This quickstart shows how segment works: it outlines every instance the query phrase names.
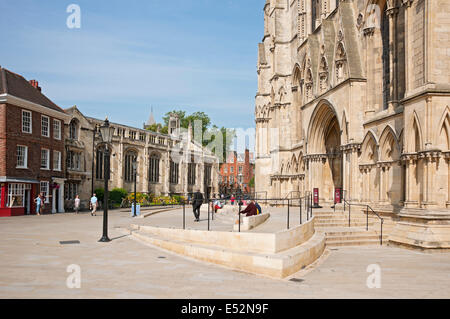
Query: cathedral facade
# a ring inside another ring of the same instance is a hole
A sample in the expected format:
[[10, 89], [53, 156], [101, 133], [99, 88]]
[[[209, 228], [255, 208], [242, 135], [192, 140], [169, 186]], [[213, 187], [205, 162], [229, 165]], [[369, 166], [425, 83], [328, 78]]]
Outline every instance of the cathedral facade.
[[346, 198], [352, 202], [366, 203], [381, 211], [390, 212], [398, 216], [411, 213], [418, 218], [438, 214], [446, 215], [450, 206], [449, 170], [450, 150], [450, 2], [444, 0], [267, 0], [264, 9], [264, 36], [258, 52], [258, 88], [255, 111], [256, 127], [256, 192], [267, 192], [270, 198], [285, 198], [294, 194], [304, 194], [318, 187], [320, 203], [333, 203], [335, 188], [344, 190]]

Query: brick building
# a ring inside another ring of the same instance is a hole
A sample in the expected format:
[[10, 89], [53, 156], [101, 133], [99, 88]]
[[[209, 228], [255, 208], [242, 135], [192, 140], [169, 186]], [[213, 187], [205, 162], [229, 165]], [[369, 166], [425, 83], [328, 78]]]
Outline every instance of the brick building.
[[254, 154], [250, 153], [247, 148], [243, 154], [239, 154], [234, 151], [228, 153], [226, 163], [221, 164], [220, 170], [219, 181], [220, 189], [222, 194], [248, 193], [252, 193], [254, 190], [249, 185], [254, 175]]
[[0, 183], [1, 187], [0, 216], [11, 216], [35, 213], [35, 207], [34, 200], [41, 191], [45, 197], [44, 213], [64, 212], [63, 196], [64, 190], [64, 123], [68, 117], [65, 112], [50, 100], [42, 93], [37, 81], [33, 80], [29, 81], [19, 75], [0, 67]]

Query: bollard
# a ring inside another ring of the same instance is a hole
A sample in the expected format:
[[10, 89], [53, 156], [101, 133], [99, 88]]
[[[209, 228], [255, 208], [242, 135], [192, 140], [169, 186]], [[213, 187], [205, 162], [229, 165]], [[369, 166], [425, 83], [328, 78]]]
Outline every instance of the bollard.
[[210, 231], [210, 210], [209, 199], [207, 199], [208, 213], [208, 231]]
[[214, 221], [214, 216], [215, 210], [214, 205], [214, 201], [211, 201], [212, 205], [211, 209], [212, 207], [212, 221]]

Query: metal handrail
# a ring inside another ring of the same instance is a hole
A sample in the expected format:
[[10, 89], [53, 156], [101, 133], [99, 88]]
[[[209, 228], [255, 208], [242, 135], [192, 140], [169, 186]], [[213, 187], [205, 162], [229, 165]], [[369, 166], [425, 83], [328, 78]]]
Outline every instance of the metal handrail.
[[365, 207], [366, 209], [366, 231], [368, 231], [368, 218], [369, 210], [377, 216], [380, 220], [380, 245], [382, 245], [383, 228], [384, 220], [370, 205], [366, 204], [352, 203], [348, 202], [345, 198], [343, 198], [344, 204], [344, 213], [345, 211], [345, 204], [347, 204], [349, 208], [349, 228], [351, 225], [351, 206], [358, 206]]

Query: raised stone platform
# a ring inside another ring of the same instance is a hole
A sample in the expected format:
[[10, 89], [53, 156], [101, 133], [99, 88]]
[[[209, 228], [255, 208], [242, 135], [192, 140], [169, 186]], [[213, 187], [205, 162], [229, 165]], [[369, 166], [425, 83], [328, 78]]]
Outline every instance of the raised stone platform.
[[247, 272], [278, 278], [283, 278], [296, 272], [312, 263], [321, 256], [325, 248], [325, 236], [321, 233], [314, 233], [314, 218], [306, 223], [287, 230], [271, 233], [240, 232], [242, 233], [217, 231], [188, 230], [164, 228], [150, 226], [132, 225], [131, 232], [133, 238], [185, 256]]

